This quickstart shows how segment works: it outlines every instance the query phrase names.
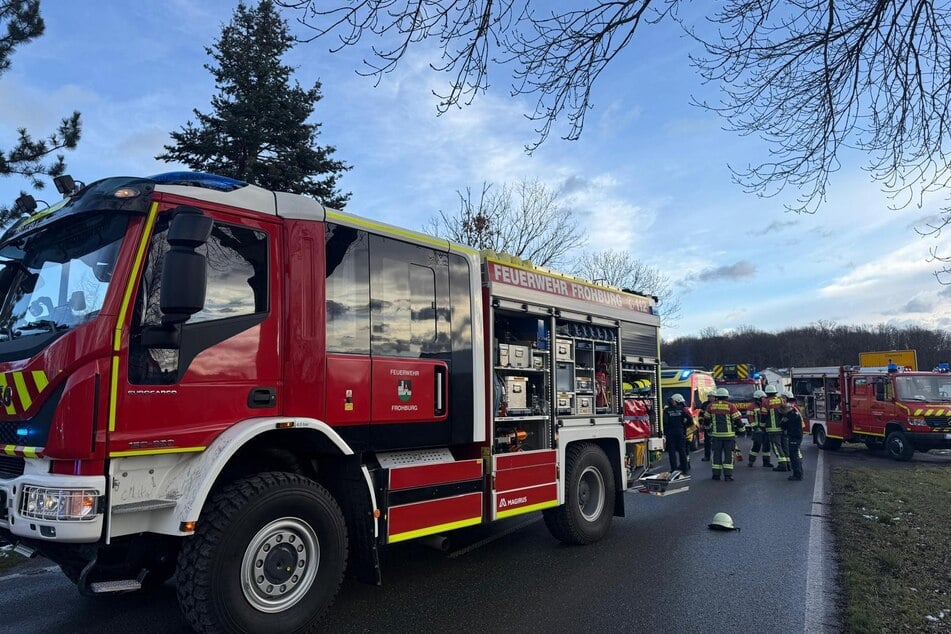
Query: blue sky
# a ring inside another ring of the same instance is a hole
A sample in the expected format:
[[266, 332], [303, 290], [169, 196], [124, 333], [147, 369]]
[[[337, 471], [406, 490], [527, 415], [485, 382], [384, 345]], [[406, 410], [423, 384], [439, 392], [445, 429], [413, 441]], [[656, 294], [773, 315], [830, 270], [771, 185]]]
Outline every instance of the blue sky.
[[[860, 155], [850, 155], [833, 178], [826, 203], [814, 215], [786, 213], [781, 198], [761, 199], [732, 184], [728, 165], [745, 166], [768, 156], [764, 142], [723, 131], [718, 117], [689, 105], [691, 96], [716, 100], [716, 87], [702, 85], [687, 60], [696, 47], [671, 24], [644, 29], [606, 71], [595, 88], [582, 140], [562, 142], [563, 126], [532, 156], [522, 149], [535, 138], [532, 123], [524, 118], [534, 102], [511, 97], [506, 69], [492, 69], [489, 90], [469, 106], [437, 117], [434, 91], [443, 91], [449, 78], [428, 69], [433, 58], [418, 48], [378, 84], [355, 73], [370, 44], [330, 55], [328, 41], [299, 45], [288, 58], [304, 86], [319, 78], [324, 92], [313, 117], [323, 125], [320, 143], [337, 147], [336, 157], [353, 166], [339, 184], [353, 195], [347, 211], [417, 229], [438, 211], [456, 209], [456, 189], [536, 178], [558, 191], [588, 230], [588, 250], [623, 249], [670, 275], [680, 292], [683, 316], [664, 338], [694, 334], [708, 326], [723, 332], [744, 324], [771, 331], [827, 319], [842, 324], [884, 323], [951, 328], [951, 288], [937, 284], [928, 250], [938, 242], [913, 230], [941, 208], [941, 196], [926, 198], [923, 206], [891, 211], [888, 199], [868, 177]], [[79, 147], [66, 155], [70, 174], [84, 182], [115, 175], [147, 175], [178, 168], [153, 159], [196, 108], [207, 113], [214, 88], [204, 49], [215, 41], [237, 2], [198, 0], [132, 3], [104, 0], [91, 4], [59, 0], [41, 4], [47, 33], [14, 53], [11, 69], [0, 77], [0, 147], [9, 147], [21, 125], [40, 135], [75, 109], [83, 114], [83, 135]], [[16, 179], [1, 179], [0, 200], [11, 203], [25, 183]]]

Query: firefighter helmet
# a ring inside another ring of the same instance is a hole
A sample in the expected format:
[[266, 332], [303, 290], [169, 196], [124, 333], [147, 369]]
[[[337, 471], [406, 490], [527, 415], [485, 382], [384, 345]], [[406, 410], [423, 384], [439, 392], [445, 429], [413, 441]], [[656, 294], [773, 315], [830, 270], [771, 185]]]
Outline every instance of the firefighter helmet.
[[724, 531], [739, 530], [735, 525], [730, 515], [723, 512], [717, 512], [714, 516], [711, 522], [708, 526], [711, 529]]
[[678, 393], [674, 393], [669, 399], [675, 403], [680, 404], [686, 403], [684, 397], [680, 394]]
[[790, 401], [794, 401], [796, 399], [791, 391], [785, 390], [779, 395]]
[[778, 391], [775, 385], [770, 384], [766, 386], [764, 391], [766, 395], [774, 395], [778, 393]]
[[760, 390], [755, 390], [753, 393], [753, 398], [755, 399], [759, 399], [765, 397], [766, 397], [766, 393], [764, 391]]
[[730, 395], [728, 390], [726, 388], [722, 387], [717, 389], [714, 395], [718, 398], [729, 398]]

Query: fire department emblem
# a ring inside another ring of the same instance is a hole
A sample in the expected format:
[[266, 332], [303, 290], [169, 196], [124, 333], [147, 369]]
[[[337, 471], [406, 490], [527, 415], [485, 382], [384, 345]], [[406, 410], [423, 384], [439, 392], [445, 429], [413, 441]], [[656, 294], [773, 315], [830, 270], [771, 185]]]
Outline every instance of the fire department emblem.
[[401, 402], [408, 402], [411, 398], [412, 395], [411, 380], [399, 380], [397, 388], [397, 393], [398, 397]]

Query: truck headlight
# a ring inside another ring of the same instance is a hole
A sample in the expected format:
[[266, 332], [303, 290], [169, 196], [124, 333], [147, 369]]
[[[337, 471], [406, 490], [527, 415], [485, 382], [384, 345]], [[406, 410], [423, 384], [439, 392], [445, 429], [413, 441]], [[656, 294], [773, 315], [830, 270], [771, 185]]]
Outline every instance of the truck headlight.
[[94, 519], [98, 514], [100, 494], [95, 490], [87, 489], [51, 489], [28, 485], [24, 485], [21, 499], [20, 512], [25, 517], [41, 520], [72, 521], [86, 521]]
[[926, 420], [923, 418], [909, 418], [909, 423], [910, 425], [919, 426], [927, 426]]

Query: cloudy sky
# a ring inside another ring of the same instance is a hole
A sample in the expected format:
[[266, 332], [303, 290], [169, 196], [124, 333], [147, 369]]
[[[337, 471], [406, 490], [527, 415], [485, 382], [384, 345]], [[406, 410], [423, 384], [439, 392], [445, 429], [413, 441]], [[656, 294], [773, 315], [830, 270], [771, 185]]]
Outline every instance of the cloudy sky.
[[[937, 284], [928, 248], [938, 243], [915, 232], [942, 205], [940, 195], [897, 212], [863, 170], [862, 156], [850, 155], [833, 178], [827, 201], [815, 215], [786, 213], [780, 199], [757, 198], [732, 183], [728, 165], [743, 167], [767, 157], [765, 144], [724, 131], [717, 117], [690, 105], [691, 97], [716, 99], [716, 87], [701, 85], [687, 58], [698, 49], [671, 24], [643, 30], [599, 79], [581, 141], [562, 141], [563, 126], [532, 156], [523, 147], [535, 139], [532, 123], [522, 116], [535, 104], [509, 95], [511, 80], [504, 68], [490, 75], [490, 88], [471, 105], [437, 117], [435, 92], [443, 91], [449, 78], [429, 70], [430, 57], [420, 48], [378, 83], [356, 74], [368, 47], [330, 54], [328, 41], [302, 44], [288, 58], [303, 86], [320, 79], [324, 92], [313, 117], [322, 124], [320, 143], [337, 147], [336, 157], [354, 167], [341, 179], [341, 189], [352, 192], [348, 212], [418, 229], [439, 210], [456, 210], [457, 189], [536, 178], [558, 191], [587, 229], [589, 250], [622, 249], [669, 274], [681, 294], [682, 318], [664, 337], [688, 336], [710, 326], [722, 332], [743, 324], [771, 331], [812, 322], [917, 324], [951, 328], [951, 288]], [[75, 109], [83, 114], [83, 135], [78, 149], [66, 155], [71, 175], [86, 182], [115, 175], [148, 175], [180, 167], [155, 161], [170, 135], [192, 117], [192, 108], [207, 112], [214, 89], [204, 48], [213, 44], [237, 3], [218, 0], [174, 0], [134, 3], [110, 0], [86, 3], [46, 0], [42, 5], [46, 35], [16, 51], [11, 69], [0, 77], [0, 148], [11, 146], [18, 126], [42, 134]], [[14, 178], [0, 180], [0, 199], [9, 204], [26, 184]]]

